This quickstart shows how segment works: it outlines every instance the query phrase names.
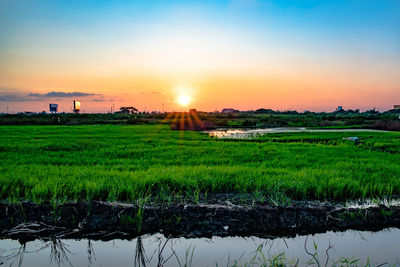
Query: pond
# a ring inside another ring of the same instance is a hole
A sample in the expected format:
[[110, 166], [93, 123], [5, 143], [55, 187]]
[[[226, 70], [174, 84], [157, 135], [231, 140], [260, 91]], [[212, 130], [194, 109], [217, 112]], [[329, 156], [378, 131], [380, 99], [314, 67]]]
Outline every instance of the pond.
[[253, 129], [218, 129], [206, 132], [212, 137], [223, 138], [252, 138], [266, 134], [271, 133], [284, 133], [307, 132], [387, 132], [382, 130], [364, 129], [309, 129], [302, 127], [279, 127], [275, 128]]
[[123, 240], [99, 241], [84, 239], [79, 240], [67, 239], [37, 240], [21, 244], [15, 240], [0, 240], [0, 263], [9, 266], [245, 266], [260, 266], [263, 262], [276, 261], [282, 261], [289, 266], [297, 265], [304, 266], [316, 261], [312, 255], [319, 259], [320, 264], [324, 267], [328, 254], [329, 267], [338, 260], [345, 261], [356, 260], [359, 265], [369, 262], [372, 264], [384, 266], [400, 266], [400, 247], [398, 243], [400, 239], [400, 230], [396, 228], [389, 228], [376, 232], [348, 230], [344, 232], [330, 232], [306, 236], [297, 236], [293, 238], [278, 238], [274, 239], [255, 237], [223, 237], [201, 238], [166, 238], [162, 234], [146, 235], [130, 240]]

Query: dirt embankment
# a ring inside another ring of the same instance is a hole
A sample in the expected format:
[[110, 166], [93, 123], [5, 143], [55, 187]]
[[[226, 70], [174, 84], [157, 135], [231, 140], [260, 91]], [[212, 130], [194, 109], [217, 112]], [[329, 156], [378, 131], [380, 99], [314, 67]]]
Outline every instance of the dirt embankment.
[[287, 207], [279, 207], [267, 205], [241, 206], [230, 204], [181, 204], [175, 203], [167, 205], [156, 204], [142, 205], [100, 202], [96, 201], [88, 203], [68, 203], [56, 206], [46, 203], [38, 204], [27, 202], [16, 204], [0, 203], [0, 238], [9, 238], [27, 240], [43, 237], [86, 238], [100, 239], [129, 238], [148, 233], [162, 232], [166, 235], [195, 237], [216, 235], [221, 236], [230, 236], [234, 235], [245, 236], [255, 235], [260, 236], [292, 236], [296, 234], [316, 233], [331, 230], [357, 229], [362, 230], [379, 230], [386, 227], [400, 227], [400, 207], [390, 207], [380, 206], [364, 208], [347, 208], [329, 204], [317, 205], [295, 205]]

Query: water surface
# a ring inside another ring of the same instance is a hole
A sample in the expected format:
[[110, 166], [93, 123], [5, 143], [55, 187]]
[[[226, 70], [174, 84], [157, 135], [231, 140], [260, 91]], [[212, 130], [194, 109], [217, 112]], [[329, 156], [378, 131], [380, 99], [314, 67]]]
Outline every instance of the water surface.
[[16, 240], [0, 240], [0, 262], [6, 266], [157, 266], [158, 262], [166, 266], [183, 266], [188, 263], [193, 266], [233, 266], [236, 262], [238, 266], [258, 266], [264, 261], [275, 258], [288, 263], [294, 263], [298, 261], [299, 266], [303, 266], [313, 259], [305, 250], [305, 245], [311, 254], [317, 252], [320, 261], [323, 266], [326, 259], [326, 250], [331, 246], [328, 251], [330, 264], [344, 257], [350, 259], [359, 259], [361, 263], [371, 262], [377, 264], [400, 266], [400, 248], [399, 244], [400, 236], [400, 230], [395, 227], [377, 232], [359, 231], [350, 230], [343, 232], [330, 232], [308, 236], [298, 236], [294, 238], [281, 238], [273, 239], [254, 237], [221, 237], [188, 239], [184, 238], [166, 238], [162, 234], [148, 235], [130, 240], [97, 241], [84, 239], [80, 240], [63, 239], [43, 240], [35, 240], [22, 245]]
[[211, 131], [208, 131], [208, 133], [211, 137], [224, 138], [252, 138], [270, 133], [284, 133], [307, 132], [387, 132], [382, 130], [364, 129], [309, 129], [302, 127], [278, 127], [276, 128], [252, 129], [219, 129]]

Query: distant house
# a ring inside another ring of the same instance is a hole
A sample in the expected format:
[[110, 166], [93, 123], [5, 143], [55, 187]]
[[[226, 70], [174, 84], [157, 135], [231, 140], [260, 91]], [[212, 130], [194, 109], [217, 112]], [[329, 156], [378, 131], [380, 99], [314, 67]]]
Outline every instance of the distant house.
[[393, 109], [398, 110], [400, 110], [400, 105], [395, 105], [394, 104]]
[[343, 111], [343, 107], [342, 106], [338, 106], [336, 110], [336, 111], [341, 112], [339, 111]]
[[224, 114], [229, 113], [237, 113], [241, 111], [231, 108], [226, 108], [222, 110], [221, 113], [226, 113]]

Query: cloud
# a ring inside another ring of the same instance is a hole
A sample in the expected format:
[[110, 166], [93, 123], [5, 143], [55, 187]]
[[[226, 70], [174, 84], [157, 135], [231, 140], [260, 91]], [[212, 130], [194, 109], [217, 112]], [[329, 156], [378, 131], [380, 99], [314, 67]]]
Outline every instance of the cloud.
[[44, 94], [34, 93], [27, 94], [31, 97], [47, 98], [62, 97], [60, 98], [75, 97], [82, 97], [100, 95], [98, 94], [93, 93], [75, 92], [62, 92], [52, 91]]
[[[114, 102], [115, 100], [111, 98], [112, 99], [106, 99], [102, 97], [98, 97], [100, 98], [94, 98], [90, 101], [97, 102]], [[122, 101], [121, 99], [120, 101]]]
[[42, 101], [46, 99], [53, 99], [57, 101], [62, 101], [66, 98], [79, 97], [97, 97], [91, 101], [100, 102], [105, 101], [103, 95], [95, 93], [73, 92], [52, 91], [47, 93], [30, 93], [28, 94], [20, 92], [16, 93], [10, 93], [10, 91], [17, 91], [16, 89], [0, 88], [0, 102], [25, 102], [38, 101]]
[[7, 94], [5, 95], [0, 95], [0, 102], [18, 102], [35, 101], [40, 101], [40, 99], [32, 99], [32, 98], [25, 95], [11, 94]]
[[158, 91], [147, 92], [141, 91], [140, 94], [143, 95], [157, 95], [162, 93]]

